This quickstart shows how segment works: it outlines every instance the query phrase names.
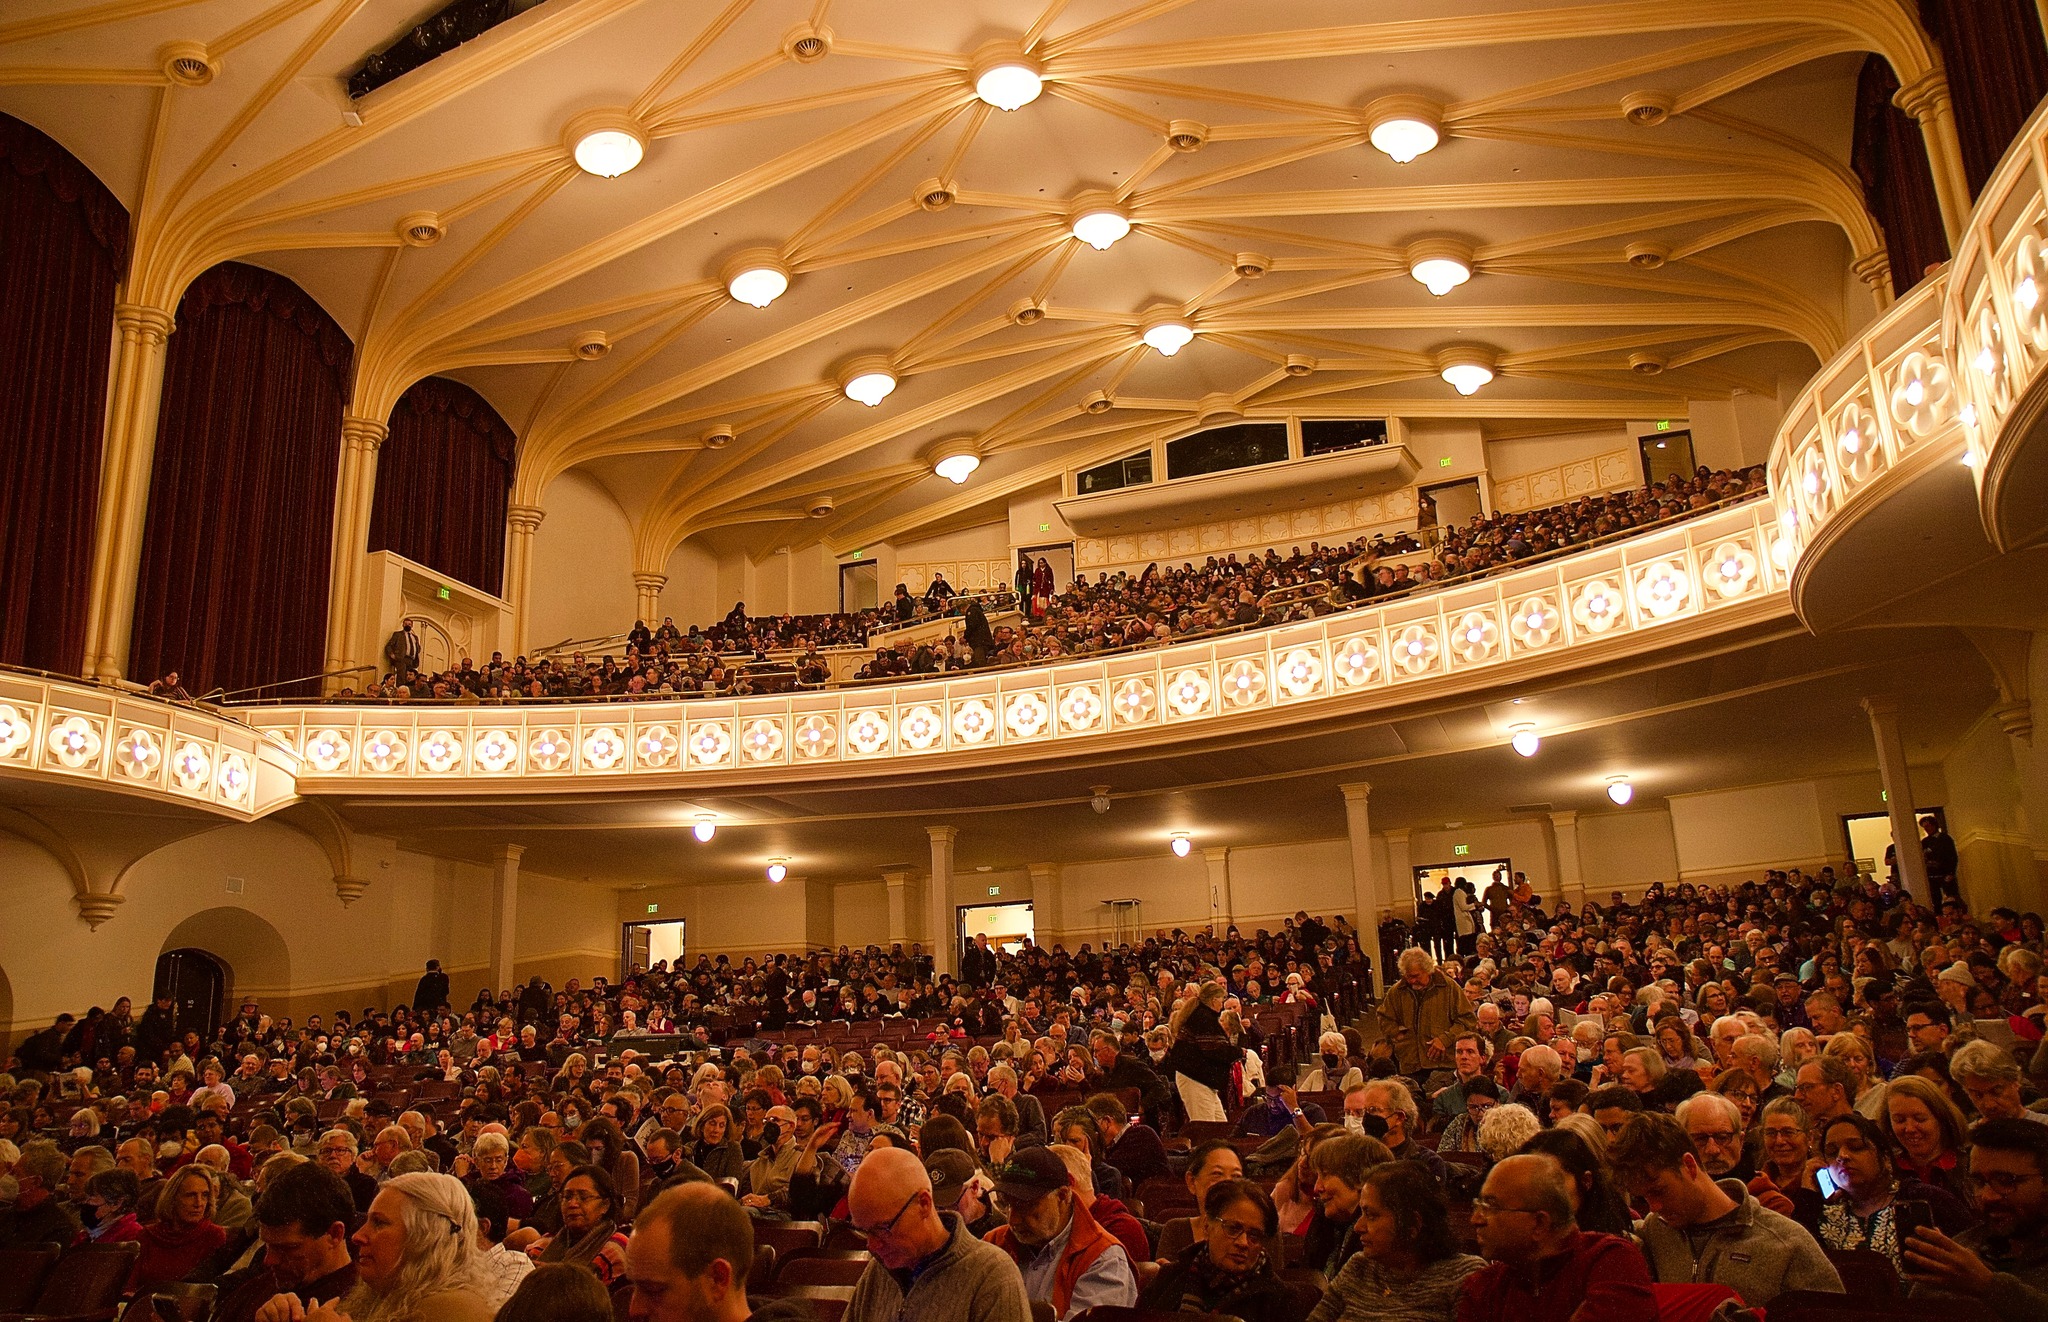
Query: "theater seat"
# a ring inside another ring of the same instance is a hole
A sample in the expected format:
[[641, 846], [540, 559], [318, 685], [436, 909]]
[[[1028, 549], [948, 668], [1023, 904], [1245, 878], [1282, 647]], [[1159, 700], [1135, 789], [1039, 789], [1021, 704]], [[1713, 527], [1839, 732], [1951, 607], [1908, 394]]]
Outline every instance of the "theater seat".
[[0, 1322], [26, 1318], [62, 1319], [66, 1322], [109, 1322], [116, 1316], [121, 1295], [133, 1273], [140, 1251], [140, 1243], [129, 1242], [112, 1245], [87, 1244], [66, 1250], [46, 1276], [32, 1306], [22, 1313], [0, 1315]]
[[1890, 1259], [1871, 1249], [1838, 1250], [1823, 1249], [1828, 1259], [1836, 1268], [1848, 1295], [1862, 1299], [1893, 1299], [1902, 1296], [1898, 1274]]
[[817, 1322], [840, 1322], [852, 1298], [855, 1286], [847, 1285], [804, 1285], [778, 1289], [777, 1293], [782, 1297], [802, 1301], [810, 1308]]
[[802, 1255], [789, 1258], [778, 1271], [775, 1280], [777, 1286], [786, 1288], [809, 1285], [832, 1286], [857, 1284], [867, 1269], [869, 1257], [865, 1252], [856, 1257]]
[[35, 1300], [49, 1272], [59, 1259], [62, 1247], [53, 1242], [28, 1247], [0, 1250], [0, 1313], [12, 1313], [26, 1310]]

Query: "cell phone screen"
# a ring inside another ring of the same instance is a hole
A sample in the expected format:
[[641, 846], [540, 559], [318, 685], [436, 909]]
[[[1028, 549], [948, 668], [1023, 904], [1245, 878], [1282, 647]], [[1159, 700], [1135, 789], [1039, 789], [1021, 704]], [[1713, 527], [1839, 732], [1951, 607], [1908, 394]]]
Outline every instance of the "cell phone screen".
[[1824, 1166], [1816, 1170], [1816, 1180], [1823, 1198], [1832, 1198], [1840, 1187], [1831, 1170]]

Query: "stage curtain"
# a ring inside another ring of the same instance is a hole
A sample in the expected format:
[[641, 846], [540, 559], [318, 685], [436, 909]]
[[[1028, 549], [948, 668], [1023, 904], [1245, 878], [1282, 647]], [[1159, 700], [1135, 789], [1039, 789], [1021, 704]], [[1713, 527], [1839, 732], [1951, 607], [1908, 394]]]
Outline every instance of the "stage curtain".
[[1919, 0], [1923, 24], [1941, 48], [1967, 178], [1974, 197], [1980, 191], [2019, 130], [2048, 92], [2048, 45], [2037, 0]]
[[429, 377], [413, 385], [402, 397], [389, 420], [389, 434], [379, 451], [367, 550], [389, 550], [494, 596], [501, 593], [506, 512], [517, 438], [488, 402], [467, 386], [447, 378]]
[[[330, 316], [291, 280], [252, 266], [229, 262], [200, 275], [181, 300], [169, 346], [142, 555], [129, 675], [147, 681], [175, 669], [195, 696], [214, 689], [233, 691], [316, 673], [321, 669], [329, 582], [329, 556], [343, 412], [352, 366], [352, 344]], [[318, 683], [302, 683], [260, 696], [315, 695]]]
[[129, 217], [111, 192], [64, 148], [28, 124], [0, 113], [0, 608], [0, 662], [75, 674], [82, 664], [98, 493], [115, 290], [124, 270]]
[[1899, 85], [1888, 63], [1875, 54], [1867, 58], [1861, 70], [1856, 93], [1851, 154], [1852, 166], [1862, 186], [1867, 207], [1881, 228], [1886, 244], [1895, 292], [1903, 295], [1923, 278], [1929, 266], [1945, 261], [1950, 254], [1924, 143], [1917, 122], [1891, 103]]

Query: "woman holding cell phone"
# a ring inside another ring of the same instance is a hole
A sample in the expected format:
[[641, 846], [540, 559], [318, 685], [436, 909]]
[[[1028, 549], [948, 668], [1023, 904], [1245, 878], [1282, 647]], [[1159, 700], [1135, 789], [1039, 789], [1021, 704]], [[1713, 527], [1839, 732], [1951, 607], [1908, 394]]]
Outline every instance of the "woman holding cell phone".
[[1822, 1135], [1822, 1152], [1826, 1163], [1815, 1174], [1826, 1198], [1816, 1230], [1822, 1245], [1833, 1250], [1869, 1249], [1886, 1257], [1896, 1269], [1904, 1271], [1903, 1248], [1916, 1228], [1932, 1226], [1954, 1235], [1973, 1221], [1968, 1208], [1944, 1191], [1917, 1181], [1900, 1179], [1893, 1163], [1892, 1145], [1874, 1121], [1853, 1112], [1826, 1122]]

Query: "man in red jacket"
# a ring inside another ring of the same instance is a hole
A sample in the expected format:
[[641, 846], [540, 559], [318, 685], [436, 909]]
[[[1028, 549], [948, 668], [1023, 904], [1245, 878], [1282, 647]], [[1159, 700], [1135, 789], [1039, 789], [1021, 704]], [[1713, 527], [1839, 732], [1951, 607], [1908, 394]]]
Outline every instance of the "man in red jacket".
[[1004, 1199], [1008, 1222], [991, 1230], [984, 1241], [1009, 1253], [1021, 1272], [1028, 1299], [1048, 1302], [1060, 1322], [1098, 1305], [1132, 1307], [1137, 1301], [1136, 1272], [1125, 1248], [1095, 1220], [1077, 1198], [1068, 1169], [1059, 1157], [1043, 1146], [1019, 1149], [993, 1171], [995, 1190]]
[[1507, 1157], [1491, 1169], [1471, 1213], [1480, 1248], [1490, 1265], [1466, 1278], [1457, 1312], [1457, 1322], [1657, 1322], [1659, 1314], [1646, 1261], [1630, 1240], [1577, 1229], [1563, 1167], [1547, 1156], [1527, 1155]]

